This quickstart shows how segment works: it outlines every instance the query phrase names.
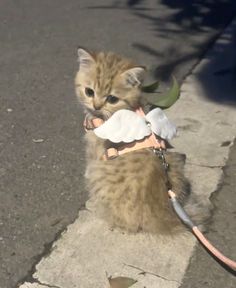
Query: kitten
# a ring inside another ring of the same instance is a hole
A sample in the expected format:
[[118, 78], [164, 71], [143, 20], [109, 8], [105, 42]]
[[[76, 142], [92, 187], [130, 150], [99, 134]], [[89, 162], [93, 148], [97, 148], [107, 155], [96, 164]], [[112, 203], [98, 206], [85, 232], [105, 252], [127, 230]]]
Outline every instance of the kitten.
[[[144, 231], [152, 233], [158, 233], [167, 234], [182, 231], [184, 226], [174, 213], [169, 202], [167, 192], [167, 182], [170, 182], [180, 201], [184, 203], [189, 189], [189, 185], [183, 174], [185, 156], [175, 153], [167, 152], [165, 155], [169, 168], [167, 177], [161, 160], [151, 149], [147, 148], [125, 154], [108, 161], [103, 160], [104, 150], [113, 144], [106, 140], [100, 139], [90, 130], [85, 134], [87, 164], [86, 175], [88, 188], [92, 196], [96, 201], [100, 215], [106, 219], [113, 227], [118, 227], [130, 232]], [[140, 88], [145, 74], [145, 67], [135, 65], [132, 61], [112, 53], [90, 53], [83, 49], [78, 49], [79, 69], [75, 79], [76, 93], [80, 102], [83, 106], [87, 118], [99, 117], [105, 121], [115, 112], [120, 109], [134, 110], [142, 105], [141, 90]]]

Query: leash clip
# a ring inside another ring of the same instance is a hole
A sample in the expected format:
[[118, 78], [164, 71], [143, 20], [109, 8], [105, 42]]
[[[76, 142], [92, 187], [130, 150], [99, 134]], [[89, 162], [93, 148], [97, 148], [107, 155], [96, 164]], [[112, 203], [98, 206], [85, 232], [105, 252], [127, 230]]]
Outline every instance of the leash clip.
[[155, 154], [156, 154], [162, 162], [162, 166], [163, 165], [165, 170], [167, 171], [169, 167], [169, 165], [166, 161], [163, 151], [166, 151], [161, 148], [153, 148], [154, 155]]

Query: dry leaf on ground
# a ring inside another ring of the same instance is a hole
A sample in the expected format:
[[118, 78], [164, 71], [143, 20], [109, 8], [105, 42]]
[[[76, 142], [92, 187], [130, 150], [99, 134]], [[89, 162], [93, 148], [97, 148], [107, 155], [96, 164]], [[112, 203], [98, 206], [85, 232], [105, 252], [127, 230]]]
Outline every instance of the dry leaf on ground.
[[108, 279], [110, 286], [110, 288], [127, 288], [131, 286], [137, 282], [138, 281], [131, 278], [125, 277], [119, 277], [113, 278], [109, 277]]

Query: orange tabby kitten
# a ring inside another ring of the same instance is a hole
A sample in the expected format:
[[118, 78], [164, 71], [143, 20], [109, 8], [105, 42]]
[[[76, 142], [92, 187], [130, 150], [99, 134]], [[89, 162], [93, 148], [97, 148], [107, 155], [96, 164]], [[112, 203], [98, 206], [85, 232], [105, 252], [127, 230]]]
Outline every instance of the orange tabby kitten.
[[[158, 156], [154, 154], [152, 150], [147, 148], [125, 154], [107, 162], [102, 159], [106, 148], [113, 145], [110, 141], [98, 138], [91, 129], [86, 134], [87, 165], [86, 174], [88, 188], [98, 207], [97, 211], [110, 222], [113, 227], [118, 227], [130, 232], [145, 231], [152, 233], [170, 233], [182, 230], [183, 226], [173, 211], [168, 200], [167, 185], [168, 180], [162, 163]], [[94, 55], [83, 49], [79, 49], [79, 70], [75, 78], [76, 92], [79, 100], [83, 106], [87, 118], [99, 117], [106, 121], [114, 112], [120, 109], [126, 109], [133, 110], [142, 105], [140, 89], [145, 72], [144, 68], [136, 65], [131, 61], [115, 54], [101, 52]], [[167, 152], [166, 159], [169, 164], [168, 176], [173, 189], [183, 204], [189, 185], [183, 175], [184, 156], [176, 153]]]

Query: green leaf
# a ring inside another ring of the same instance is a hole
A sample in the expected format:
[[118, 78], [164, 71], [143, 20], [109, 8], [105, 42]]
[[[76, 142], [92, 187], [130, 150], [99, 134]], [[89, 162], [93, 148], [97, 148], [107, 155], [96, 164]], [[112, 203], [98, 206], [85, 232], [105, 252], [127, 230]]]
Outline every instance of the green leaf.
[[159, 86], [159, 81], [157, 81], [153, 83], [152, 84], [141, 87], [142, 92], [148, 93], [152, 93], [156, 91], [156, 90]]
[[178, 99], [180, 95], [180, 88], [178, 83], [175, 77], [173, 77], [173, 84], [172, 86], [167, 93], [168, 94], [163, 94], [158, 97], [147, 97], [147, 102], [150, 104], [160, 108], [165, 109], [171, 107]]
[[110, 278], [112, 277], [108, 278], [110, 286], [110, 288], [127, 288], [131, 286], [137, 282], [138, 281], [131, 278], [126, 277], [122, 277]]

